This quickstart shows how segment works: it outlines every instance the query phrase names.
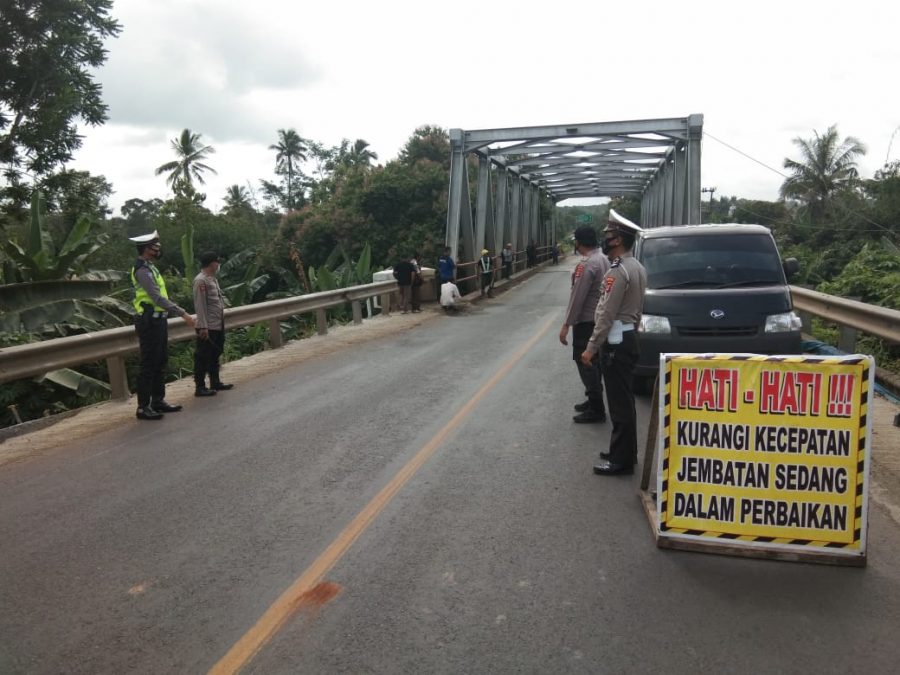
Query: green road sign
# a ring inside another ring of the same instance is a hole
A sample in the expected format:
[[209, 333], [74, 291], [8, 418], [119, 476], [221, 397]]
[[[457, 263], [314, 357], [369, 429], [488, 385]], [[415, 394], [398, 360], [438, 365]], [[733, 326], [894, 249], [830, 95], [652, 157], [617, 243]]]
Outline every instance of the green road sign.
[[588, 214], [579, 214], [576, 218], [577, 223], [587, 224], [592, 222], [592, 215]]

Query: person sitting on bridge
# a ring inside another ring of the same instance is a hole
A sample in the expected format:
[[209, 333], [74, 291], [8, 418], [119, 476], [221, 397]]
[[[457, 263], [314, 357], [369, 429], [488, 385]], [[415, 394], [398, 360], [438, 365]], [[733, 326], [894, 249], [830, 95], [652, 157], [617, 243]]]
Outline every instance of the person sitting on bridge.
[[461, 295], [456, 285], [451, 279], [442, 284], [440, 302], [446, 313], [454, 313], [458, 312], [462, 299]]
[[169, 314], [179, 315], [192, 329], [196, 326], [193, 317], [169, 299], [164, 278], [153, 263], [161, 259], [162, 251], [158, 232], [130, 238], [136, 245], [138, 256], [130, 272], [130, 277], [134, 291], [135, 327], [139, 342], [140, 358], [140, 368], [137, 381], [138, 408], [136, 414], [137, 418], [147, 420], [161, 420], [164, 413], [181, 411], [182, 405], [170, 405], [165, 399], [165, 371], [168, 354], [168, 341], [167, 322]]

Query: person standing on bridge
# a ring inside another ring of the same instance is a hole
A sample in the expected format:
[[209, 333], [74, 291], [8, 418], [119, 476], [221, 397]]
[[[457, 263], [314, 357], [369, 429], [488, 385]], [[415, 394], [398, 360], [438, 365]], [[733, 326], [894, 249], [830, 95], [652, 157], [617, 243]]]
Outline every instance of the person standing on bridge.
[[407, 314], [412, 296], [412, 286], [416, 270], [409, 257], [400, 260], [393, 268], [393, 276], [397, 280], [399, 293], [399, 306], [402, 314]]
[[169, 404], [165, 399], [165, 370], [168, 353], [168, 341], [167, 322], [169, 314], [179, 315], [191, 328], [196, 327], [193, 317], [169, 299], [164, 279], [154, 264], [163, 256], [158, 231], [129, 239], [136, 244], [138, 256], [130, 272], [130, 277], [135, 294], [133, 304], [136, 313], [135, 327], [139, 342], [140, 356], [140, 367], [137, 382], [138, 409], [136, 413], [137, 419], [156, 420], [162, 419], [164, 413], [181, 411], [182, 406]]
[[489, 298], [494, 297], [492, 292], [494, 277], [494, 263], [488, 249], [482, 249], [478, 264], [482, 298], [486, 293]]
[[582, 362], [581, 357], [594, 330], [595, 311], [600, 299], [601, 285], [609, 269], [609, 262], [598, 246], [597, 233], [592, 227], [584, 226], [576, 229], [573, 236], [575, 251], [583, 257], [571, 274], [571, 291], [564, 321], [559, 333], [559, 339], [562, 345], [568, 345], [568, 335], [571, 326], [573, 355], [587, 400], [574, 406], [578, 414], [572, 418], [577, 423], [602, 423], [606, 421], [601, 371], [598, 360], [594, 359], [587, 364]]
[[[193, 280], [193, 296], [196, 315], [196, 329], [197, 335], [194, 364], [195, 396], [204, 397], [215, 395], [219, 391], [233, 389], [233, 384], [224, 384], [219, 377], [220, 365], [219, 360], [224, 350], [225, 339], [224, 316], [224, 300], [216, 275], [220, 266], [220, 260], [216, 252], [208, 251], [201, 254], [200, 258], [201, 270]], [[208, 374], [211, 387], [206, 388], [206, 378]]]
[[610, 209], [608, 225], [604, 231], [602, 249], [611, 261], [610, 269], [605, 276], [601, 288], [601, 297], [596, 309], [594, 330], [581, 357], [582, 364], [588, 365], [599, 356], [601, 370], [606, 389], [612, 428], [608, 453], [600, 453], [601, 460], [592, 469], [598, 475], [632, 474], [637, 457], [637, 426], [632, 381], [634, 367], [638, 358], [638, 345], [636, 332], [641, 320], [646, 279], [646, 269], [630, 254], [636, 238], [641, 231], [639, 226]]
[[537, 249], [534, 241], [535, 240], [531, 239], [526, 247], [526, 259], [528, 268], [534, 267], [537, 263]]
[[513, 268], [514, 254], [512, 246], [512, 243], [507, 243], [505, 247], [501, 251], [501, 256], [503, 268], [503, 274], [505, 279], [511, 279]]

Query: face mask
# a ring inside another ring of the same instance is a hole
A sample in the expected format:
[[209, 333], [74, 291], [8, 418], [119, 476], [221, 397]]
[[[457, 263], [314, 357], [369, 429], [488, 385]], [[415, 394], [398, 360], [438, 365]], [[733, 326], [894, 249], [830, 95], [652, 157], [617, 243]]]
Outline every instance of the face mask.
[[612, 250], [613, 246], [612, 242], [618, 238], [613, 236], [612, 238], [604, 239], [601, 245], [602, 250], [604, 254], [608, 254]]

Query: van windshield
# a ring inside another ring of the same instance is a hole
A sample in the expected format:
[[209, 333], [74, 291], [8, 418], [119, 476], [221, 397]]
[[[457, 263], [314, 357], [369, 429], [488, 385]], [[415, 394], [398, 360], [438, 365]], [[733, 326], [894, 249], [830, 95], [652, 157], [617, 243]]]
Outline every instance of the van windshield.
[[640, 256], [647, 273], [648, 288], [655, 289], [678, 288], [722, 288], [761, 285], [780, 285], [785, 283], [780, 259], [773, 241], [769, 236], [758, 234], [735, 234], [718, 236], [679, 236], [667, 238], [648, 238], [643, 242]]

